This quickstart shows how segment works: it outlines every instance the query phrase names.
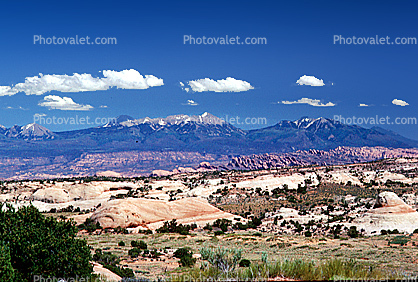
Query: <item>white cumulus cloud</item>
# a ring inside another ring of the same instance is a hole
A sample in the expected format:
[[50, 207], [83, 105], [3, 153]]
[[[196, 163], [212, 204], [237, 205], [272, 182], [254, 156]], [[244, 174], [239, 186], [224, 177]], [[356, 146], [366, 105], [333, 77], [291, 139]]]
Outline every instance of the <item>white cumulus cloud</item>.
[[49, 96], [45, 96], [43, 100], [39, 102], [39, 106], [47, 107], [51, 109], [65, 110], [82, 111], [87, 111], [94, 108], [90, 105], [82, 105], [75, 102], [70, 98], [68, 97], [62, 97], [54, 95], [47, 95]]
[[325, 85], [322, 79], [319, 79], [313, 76], [310, 76], [304, 75], [298, 79], [296, 83], [300, 85], [318, 86], [323, 86]]
[[367, 104], [361, 103], [360, 102], [359, 107], [369, 107], [369, 105]]
[[392, 102], [392, 104], [400, 106], [407, 106], [410, 104], [405, 101], [397, 99], [394, 99]]
[[83, 74], [74, 73], [73, 75], [55, 75], [57, 74], [47, 75], [39, 74], [38, 76], [28, 77], [25, 78], [25, 82], [16, 84], [14, 87], [6, 86], [0, 86], [0, 96], [13, 95], [19, 92], [24, 92], [28, 95], [41, 95], [51, 91], [66, 92], [79, 92], [105, 90], [114, 87], [121, 89], [146, 89], [151, 87], [164, 85], [163, 80], [152, 75], [141, 75], [137, 70], [132, 69], [120, 71], [103, 70], [103, 78], [94, 77], [90, 74], [85, 73]]
[[9, 96], [14, 95], [19, 91], [17, 91], [13, 89], [9, 86], [0, 86], [0, 96]]
[[325, 104], [321, 103], [322, 102], [318, 99], [302, 98], [296, 101], [282, 101], [283, 104], [288, 104], [286, 105], [293, 104], [307, 104], [312, 106], [321, 107], [330, 107], [335, 106], [335, 104], [331, 102], [329, 102]]
[[226, 79], [214, 80], [207, 78], [189, 81], [187, 83], [193, 91], [198, 92], [204, 92], [208, 91], [217, 92], [238, 92], [247, 91], [254, 88], [250, 83], [245, 81], [236, 79], [231, 77], [227, 77]]

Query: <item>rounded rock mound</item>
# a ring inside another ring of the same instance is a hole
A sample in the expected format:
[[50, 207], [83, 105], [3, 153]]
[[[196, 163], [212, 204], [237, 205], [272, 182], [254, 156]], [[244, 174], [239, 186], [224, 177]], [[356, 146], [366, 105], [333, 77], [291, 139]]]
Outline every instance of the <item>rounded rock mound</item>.
[[139, 198], [118, 199], [109, 201], [104, 204], [94, 212], [91, 218], [94, 222], [98, 222], [104, 228], [114, 228], [118, 227], [127, 228], [141, 227], [154, 230], [162, 226], [165, 221], [176, 219], [178, 223], [187, 224], [195, 223], [199, 226], [204, 226], [206, 223], [215, 221], [217, 219], [224, 218], [234, 220], [237, 216], [223, 211], [211, 205], [204, 199], [196, 197], [190, 197], [174, 201], [169, 202], [158, 200]]
[[392, 230], [396, 229], [400, 232], [412, 233], [416, 229], [418, 229], [418, 212], [408, 205], [393, 192], [381, 192], [378, 196], [374, 207], [354, 220], [352, 223], [358, 230], [363, 229], [367, 235], [379, 235], [382, 230]]

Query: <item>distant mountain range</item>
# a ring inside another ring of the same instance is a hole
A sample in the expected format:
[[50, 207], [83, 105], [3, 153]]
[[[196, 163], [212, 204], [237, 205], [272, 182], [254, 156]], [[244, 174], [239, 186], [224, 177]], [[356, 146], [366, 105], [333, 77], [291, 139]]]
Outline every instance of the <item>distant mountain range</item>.
[[[217, 160], [254, 154], [277, 153], [285, 153], [311, 149], [324, 150], [330, 150], [340, 146], [351, 147], [371, 147], [380, 146], [394, 148], [418, 148], [418, 141], [412, 140], [390, 131], [375, 127], [368, 129], [353, 125], [346, 125], [334, 120], [326, 118], [310, 118], [306, 117], [293, 121], [282, 121], [273, 126], [252, 130], [242, 130], [209, 113], [194, 116], [182, 115], [175, 115], [164, 118], [149, 118], [135, 119], [127, 115], [120, 116], [111, 122], [102, 126], [79, 130], [60, 132], [53, 132], [38, 124], [31, 124], [6, 128], [0, 125], [0, 160], [14, 158], [12, 162], [22, 164], [14, 169], [30, 169], [36, 162], [41, 170], [43, 161], [53, 166], [57, 159], [65, 158], [69, 162], [80, 158], [86, 154], [102, 154], [126, 152], [167, 152], [194, 153], [199, 154], [204, 158], [210, 155], [210, 160]], [[160, 168], [164, 169], [165, 160], [161, 159]], [[177, 161], [169, 161], [171, 169]], [[180, 159], [177, 164], [182, 164], [187, 160]], [[41, 165], [38, 158], [43, 158]], [[137, 166], [146, 165], [142, 163]]]
[[[52, 151], [57, 148], [61, 148], [64, 143], [67, 150], [78, 150], [82, 152], [102, 150], [118, 151], [123, 150], [191, 151], [224, 154], [238, 154], [280, 152], [289, 152], [297, 150], [312, 149], [328, 150], [341, 146], [361, 147], [366, 146], [380, 146], [400, 148], [418, 147], [418, 141], [412, 140], [395, 133], [377, 127], [368, 129], [353, 125], [346, 125], [334, 120], [325, 118], [309, 118], [305, 117], [294, 121], [282, 121], [273, 126], [248, 131], [240, 129], [209, 113], [195, 116], [181, 115], [169, 116], [165, 118], [149, 118], [135, 119], [127, 115], [120, 116], [113, 121], [102, 126], [79, 130], [60, 132], [53, 132], [38, 124], [30, 124], [23, 126], [14, 126], [10, 128], [0, 127], [1, 141], [11, 144], [15, 141], [26, 141], [28, 146], [35, 143], [41, 146], [43, 151], [45, 144]], [[19, 142], [14, 145], [25, 147], [25, 143]]]

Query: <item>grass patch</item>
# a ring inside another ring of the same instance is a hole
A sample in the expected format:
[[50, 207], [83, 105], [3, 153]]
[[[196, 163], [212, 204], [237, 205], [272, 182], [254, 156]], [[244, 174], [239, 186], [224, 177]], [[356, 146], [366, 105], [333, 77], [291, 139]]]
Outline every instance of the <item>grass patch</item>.
[[235, 272], [223, 272], [216, 268], [212, 267], [202, 269], [198, 268], [194, 268], [189, 271], [171, 277], [172, 281], [191, 281], [200, 277], [202, 281], [208, 280], [212, 281], [236, 279], [241, 281], [246, 280], [254, 280], [258, 279], [265, 280], [280, 277], [284, 277], [289, 279], [308, 280], [326, 280], [349, 279], [393, 279], [398, 278], [397, 274], [391, 273], [386, 273], [379, 269], [353, 259], [348, 260], [334, 259], [321, 262], [310, 261], [298, 259], [288, 260], [283, 260], [271, 263], [252, 263], [249, 267], [237, 269]]

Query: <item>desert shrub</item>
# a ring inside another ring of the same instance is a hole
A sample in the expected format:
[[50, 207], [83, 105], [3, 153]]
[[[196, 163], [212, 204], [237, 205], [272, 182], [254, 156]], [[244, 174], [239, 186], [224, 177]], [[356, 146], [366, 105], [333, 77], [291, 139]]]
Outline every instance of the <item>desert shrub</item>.
[[212, 231], [213, 229], [212, 224], [211, 226], [208, 222], [203, 228], [205, 230]]
[[112, 264], [118, 264], [120, 261], [118, 257], [110, 252], [103, 252], [101, 248], [95, 250], [95, 254], [93, 256], [93, 260], [103, 265]]
[[142, 240], [140, 241], [133, 240], [132, 242], [131, 240], [131, 246], [135, 248], [138, 248], [144, 250], [148, 248], [147, 244]]
[[393, 229], [392, 231], [388, 230], [388, 233], [391, 234], [397, 234], [401, 233], [397, 230], [399, 229]]
[[224, 273], [233, 272], [235, 269], [242, 256], [242, 249], [229, 249], [217, 247], [216, 249], [212, 248], [201, 248], [200, 253], [202, 257], [202, 260], [207, 260], [210, 266], [219, 270]]
[[214, 232], [214, 235], [217, 236], [225, 234], [222, 230], [218, 230]]
[[181, 266], [186, 267], [192, 267], [196, 263], [196, 259], [192, 257], [193, 255], [190, 249], [188, 248], [179, 248], [181, 249], [177, 249], [174, 253], [174, 257], [179, 258]]
[[119, 226], [115, 228], [114, 231], [115, 233], [120, 234], [129, 234], [128, 230], [125, 228], [123, 228]]
[[123, 278], [134, 278], [135, 276], [133, 270], [129, 268], [124, 268], [120, 266], [116, 265], [115, 265], [109, 264], [111, 265], [104, 265], [105, 268], [109, 269], [109, 270]]
[[249, 267], [251, 264], [250, 260], [246, 259], [242, 259], [239, 263], [239, 266], [242, 267]]
[[123, 278], [133, 278], [134, 274], [132, 270], [128, 268], [124, 268], [118, 265], [120, 262], [120, 260], [118, 256], [109, 252], [103, 252], [102, 249], [97, 249], [96, 248], [95, 253], [93, 256], [93, 260], [103, 265], [103, 267], [108, 269]]
[[238, 222], [234, 225], [234, 229], [241, 230], [247, 230], [248, 228], [248, 226], [247, 225], [240, 222]]
[[85, 240], [76, 239], [78, 230], [72, 221], [57, 221], [57, 219], [50, 217], [46, 217], [42, 214], [33, 206], [23, 207], [16, 211], [13, 207], [7, 206], [6, 208], [0, 205], [0, 238], [7, 243], [7, 252], [2, 245], [2, 255], [7, 263], [9, 255], [15, 274], [15, 281], [28, 281], [33, 280], [34, 275], [43, 275], [43, 277], [74, 277], [76, 276], [90, 278], [92, 271], [92, 267], [90, 263], [91, 257], [90, 249]]
[[84, 223], [81, 224], [77, 226], [79, 230], [86, 230], [90, 233], [91, 233], [98, 229], [102, 229], [99, 222], [96, 223], [91, 220], [91, 218], [87, 218]]
[[157, 233], [178, 233], [182, 235], [187, 235], [191, 234], [188, 232], [193, 228], [189, 225], [177, 224], [176, 219], [171, 220], [173, 221], [168, 221], [164, 222], [164, 225], [156, 230]]
[[348, 231], [347, 234], [349, 237], [353, 238], [357, 238], [359, 236], [359, 232], [356, 227], [357, 226], [351, 226]]
[[134, 247], [136, 248], [133, 248], [128, 251], [128, 255], [132, 258], [136, 258], [137, 257], [141, 254], [142, 250], [138, 248]]
[[232, 225], [232, 221], [227, 219], [218, 219], [213, 223], [213, 227], [215, 227], [220, 228], [223, 232], [227, 232], [228, 228], [228, 227]]
[[397, 236], [393, 238], [390, 242], [390, 244], [398, 244], [402, 246], [406, 244], [410, 241], [410, 238], [409, 238], [405, 236]]
[[125, 242], [124, 241], [120, 241], [118, 244], [118, 246], [125, 246]]
[[247, 225], [249, 229], [250, 228], [254, 229], [256, 228], [262, 224], [262, 219], [265, 217], [263, 216], [259, 217], [252, 217], [250, 221], [249, 221]]
[[310, 230], [307, 230], [305, 233], [305, 237], [312, 237], [312, 234]]

